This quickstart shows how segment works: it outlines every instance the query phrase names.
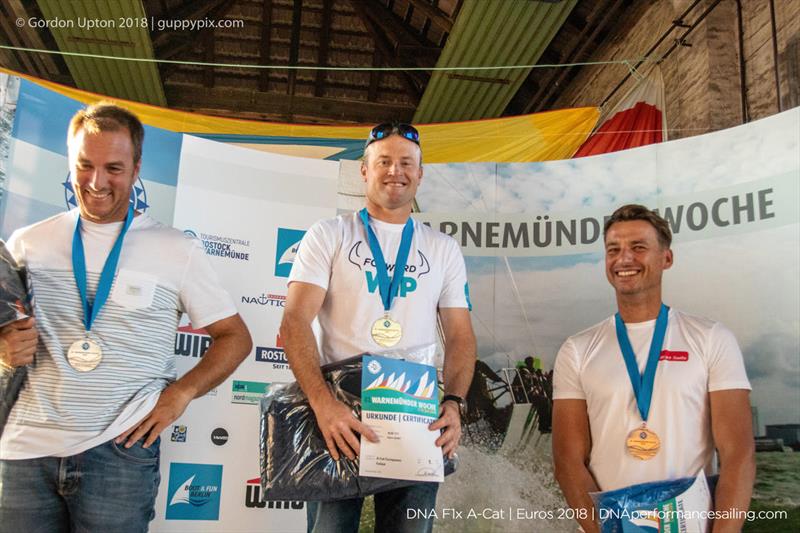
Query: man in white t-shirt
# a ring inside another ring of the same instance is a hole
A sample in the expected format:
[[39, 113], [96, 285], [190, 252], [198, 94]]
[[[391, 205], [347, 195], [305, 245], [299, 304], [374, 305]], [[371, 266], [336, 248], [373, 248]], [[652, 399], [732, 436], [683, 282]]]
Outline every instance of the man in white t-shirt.
[[[567, 339], [556, 357], [554, 378], [553, 447], [556, 477], [569, 505], [575, 509], [584, 532], [599, 531], [589, 492], [612, 490], [636, 484], [698, 475], [702, 469], [711, 474], [713, 453], [716, 448], [721, 466], [714, 496], [716, 511], [748, 510], [755, 472], [749, 397], [750, 386], [745, 371], [742, 354], [732, 333], [720, 323], [686, 314], [661, 304], [662, 272], [673, 265], [669, 224], [655, 212], [639, 205], [626, 205], [618, 209], [605, 223], [606, 276], [615, 290], [619, 313]], [[738, 517], [715, 521], [713, 531], [739, 531], [744, 519]], [[632, 381], [640, 380], [635, 394]]]
[[[100, 103], [77, 112], [68, 130], [68, 151], [72, 185], [79, 207], [14, 232], [7, 245], [17, 261], [28, 268], [35, 296], [34, 317], [0, 329], [0, 370], [8, 372], [21, 365], [30, 365], [25, 383], [0, 439], [0, 522], [3, 531], [92, 531], [143, 532], [154, 515], [154, 503], [159, 483], [159, 433], [181, 415], [189, 403], [222, 382], [250, 352], [251, 338], [228, 293], [222, 288], [199, 243], [135, 210], [129, 199], [140, 168], [144, 128], [136, 116], [114, 104]], [[186, 312], [195, 328], [204, 328], [213, 339], [201, 362], [176, 382], [173, 341], [181, 313]]]
[[[431, 431], [443, 431], [436, 443], [448, 457], [454, 453], [461, 435], [460, 417], [475, 365], [476, 345], [470, 319], [466, 272], [463, 258], [456, 240], [410, 218], [415, 194], [423, 176], [418, 131], [408, 124], [384, 123], [371, 130], [360, 171], [366, 185], [366, 206], [363, 211], [316, 223], [304, 236], [292, 268], [281, 332], [288, 361], [313, 410], [332, 457], [338, 460], [341, 453], [352, 459], [359, 453], [359, 435], [376, 442], [376, 434], [357, 419], [348, 407], [334, 398], [320, 372], [320, 365], [362, 354], [400, 353], [409, 355], [429, 351], [437, 342], [437, 316], [441, 322], [445, 348], [444, 367], [444, 396], [439, 419], [429, 426]], [[375, 495], [376, 530], [407, 531], [430, 531], [433, 518], [426, 518], [435, 504], [438, 483], [422, 483]], [[309, 503], [309, 531], [357, 531], [363, 499], [356, 499], [325, 503]], [[395, 291], [381, 290], [381, 279], [392, 279], [396, 270], [399, 274]], [[312, 331], [312, 321], [319, 318], [321, 354]]]

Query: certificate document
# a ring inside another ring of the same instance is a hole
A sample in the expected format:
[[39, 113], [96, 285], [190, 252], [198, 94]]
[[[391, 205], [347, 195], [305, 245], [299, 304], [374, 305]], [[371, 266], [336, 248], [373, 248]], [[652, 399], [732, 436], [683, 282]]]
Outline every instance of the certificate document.
[[434, 445], [441, 432], [428, 430], [428, 425], [438, 418], [439, 408], [437, 380], [435, 367], [389, 358], [365, 355], [362, 360], [362, 422], [374, 430], [379, 439], [379, 443], [372, 443], [362, 436], [360, 443], [359, 475], [364, 476], [420, 481], [443, 481], [443, 457], [441, 448]]

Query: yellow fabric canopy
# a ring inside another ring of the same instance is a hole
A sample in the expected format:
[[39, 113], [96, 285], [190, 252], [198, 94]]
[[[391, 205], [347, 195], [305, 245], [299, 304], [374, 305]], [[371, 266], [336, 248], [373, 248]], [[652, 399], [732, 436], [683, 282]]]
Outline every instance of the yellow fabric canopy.
[[[599, 117], [599, 107], [585, 107], [518, 116], [462, 122], [415, 125], [419, 130], [426, 163], [484, 162], [527, 162], [566, 159], [570, 158], [590, 135]], [[356, 159], [360, 156], [360, 147], [367, 136], [372, 125], [352, 126], [329, 126], [303, 125], [224, 118], [168, 109], [140, 103], [120, 100], [61, 85], [3, 69], [7, 73], [19, 76], [53, 91], [83, 103], [92, 103], [101, 99], [116, 100], [139, 116], [144, 123], [167, 130], [198, 135], [251, 148], [313, 158]]]

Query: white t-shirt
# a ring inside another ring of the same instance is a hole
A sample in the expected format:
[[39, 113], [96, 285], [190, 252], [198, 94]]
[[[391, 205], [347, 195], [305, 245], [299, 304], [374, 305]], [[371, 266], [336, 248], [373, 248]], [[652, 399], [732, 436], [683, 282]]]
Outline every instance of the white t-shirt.
[[[174, 350], [175, 333], [181, 313], [187, 312], [194, 326], [201, 328], [238, 312], [229, 295], [221, 286], [199, 242], [144, 215], [135, 217], [124, 239], [116, 276], [108, 299], [96, 318], [89, 336], [102, 348], [102, 361], [91, 372], [78, 372], [69, 365], [65, 355], [71, 344], [85, 336], [82, 306], [73, 274], [70, 249], [79, 211], [75, 209], [16, 231], [7, 244], [17, 261], [29, 268], [34, 295], [34, 312], [40, 339], [35, 359], [0, 440], [0, 459], [22, 459], [46, 456], [67, 456], [79, 453], [117, 436], [141, 420], [154, 406], [162, 390], [175, 379]], [[123, 223], [97, 224], [82, 220], [82, 236], [86, 260], [88, 298], [93, 301], [102, 268]]]
[[[321, 332], [321, 359], [324, 364], [365, 353], [379, 354], [388, 352], [371, 339], [372, 324], [384, 315], [373, 258], [362, 222], [357, 212], [318, 222], [310, 228], [302, 240], [292, 267], [289, 283], [299, 281], [318, 285], [327, 291], [318, 316]], [[465, 263], [457, 242], [450, 237], [414, 220], [414, 232], [405, 272], [397, 297], [393, 301], [389, 316], [402, 325], [402, 339], [390, 351], [396, 352], [409, 351], [437, 343], [437, 312], [439, 308], [469, 307]], [[404, 224], [392, 224], [371, 218], [370, 223], [380, 243], [391, 278]]]
[[[750, 389], [740, 349], [732, 333], [719, 323], [671, 309], [660, 361], [658, 365], [647, 425], [660, 437], [661, 449], [653, 459], [643, 461], [628, 455], [625, 445], [628, 433], [642, 423], [624, 361], [618, 344], [613, 316], [594, 326], [567, 339], [557, 355], [554, 373], [554, 399], [584, 399], [587, 403], [592, 445], [589, 468], [601, 490], [607, 491], [639, 483], [697, 475], [702, 468], [709, 474], [714, 450], [710, 421], [709, 392], [732, 389]], [[653, 321], [625, 325], [641, 372], [644, 370], [655, 325]]]

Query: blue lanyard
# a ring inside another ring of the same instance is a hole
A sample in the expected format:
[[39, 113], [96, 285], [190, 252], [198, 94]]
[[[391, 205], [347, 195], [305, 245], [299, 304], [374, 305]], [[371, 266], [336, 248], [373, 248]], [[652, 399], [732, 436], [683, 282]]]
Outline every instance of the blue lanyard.
[[87, 295], [86, 266], [84, 248], [81, 233], [81, 219], [79, 215], [72, 242], [72, 264], [75, 281], [82, 301], [84, 317], [84, 324], [86, 331], [90, 331], [95, 318], [107, 300], [112, 286], [121, 251], [123, 240], [134, 218], [133, 204], [131, 203], [123, 226], [104, 264], [93, 303], [89, 303]]
[[640, 375], [634, 352], [627, 334], [625, 325], [621, 318], [619, 313], [615, 313], [616, 332], [618, 341], [633, 389], [639, 411], [643, 421], [646, 422], [648, 417], [657, 367], [660, 357], [668, 322], [668, 315], [669, 307], [662, 303], [656, 322], [644, 373]]
[[409, 217], [402, 231], [401, 241], [396, 258], [393, 275], [390, 282], [388, 275], [388, 269], [377, 237], [369, 224], [369, 215], [365, 207], [359, 213], [368, 237], [368, 243], [375, 261], [377, 280], [384, 309], [387, 313], [391, 308], [392, 300], [397, 296], [407, 262], [413, 235], [413, 220]]

